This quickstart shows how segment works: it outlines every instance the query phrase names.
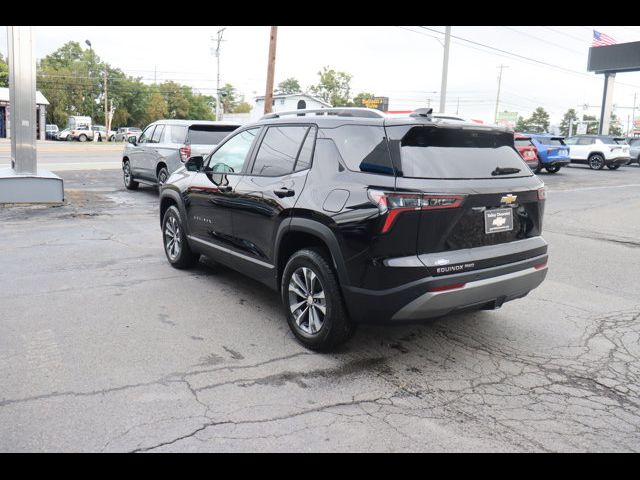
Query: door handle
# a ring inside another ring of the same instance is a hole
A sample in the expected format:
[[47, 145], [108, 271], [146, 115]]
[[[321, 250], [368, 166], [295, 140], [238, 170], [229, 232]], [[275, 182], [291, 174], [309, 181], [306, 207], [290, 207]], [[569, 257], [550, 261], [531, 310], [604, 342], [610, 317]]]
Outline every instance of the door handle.
[[223, 193], [227, 192], [231, 192], [232, 191], [232, 187], [228, 185], [221, 185], [223, 186], [218, 186], [218, 188], [219, 192], [223, 192]]
[[295, 191], [289, 189], [285, 187], [283, 187], [283, 188], [275, 190], [274, 191], [275, 195], [279, 197], [280, 198], [291, 197], [295, 195]]

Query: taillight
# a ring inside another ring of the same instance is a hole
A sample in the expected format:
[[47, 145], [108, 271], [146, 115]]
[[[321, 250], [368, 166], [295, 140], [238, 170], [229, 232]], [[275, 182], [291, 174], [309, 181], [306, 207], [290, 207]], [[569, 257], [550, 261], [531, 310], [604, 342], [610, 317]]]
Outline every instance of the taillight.
[[525, 155], [528, 157], [534, 157], [534, 152], [530, 150], [529, 150], [525, 152]]
[[460, 206], [466, 197], [465, 195], [431, 194], [386, 192], [377, 190], [368, 190], [369, 197], [373, 202], [377, 204], [381, 214], [386, 214], [387, 216], [380, 233], [385, 233], [389, 231], [393, 225], [397, 216], [401, 213], [407, 211], [432, 210], [439, 209], [456, 208]]
[[190, 145], [184, 145], [179, 149], [181, 160], [182, 162], [186, 162], [191, 155], [191, 150]]
[[430, 288], [428, 291], [431, 292], [438, 292], [462, 288], [467, 284], [465, 283], [458, 283], [454, 284], [448, 285], [443, 286]]
[[547, 191], [546, 187], [543, 187], [537, 190], [538, 201], [539, 200], [546, 200], [547, 196]]
[[538, 270], [546, 267], [547, 266], [547, 262], [545, 262], [534, 266], [534, 269]]

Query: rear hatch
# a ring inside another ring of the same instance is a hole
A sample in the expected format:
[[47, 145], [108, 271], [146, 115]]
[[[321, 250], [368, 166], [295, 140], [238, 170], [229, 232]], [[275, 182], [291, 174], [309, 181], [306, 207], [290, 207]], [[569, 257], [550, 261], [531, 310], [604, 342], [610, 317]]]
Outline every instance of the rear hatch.
[[562, 137], [545, 137], [538, 140], [547, 147], [547, 160], [554, 160], [569, 159], [569, 148], [564, 142]]
[[617, 137], [613, 139], [613, 140], [617, 146], [610, 145], [611, 152], [620, 156], [626, 157], [630, 155], [630, 147], [628, 143], [626, 138], [622, 137]]
[[187, 137], [186, 144], [190, 146], [190, 152], [189, 156], [208, 155], [213, 149], [217, 145], [230, 133], [238, 128], [238, 125], [218, 125], [196, 124], [189, 127]]
[[[410, 212], [416, 226], [416, 250], [419, 255], [497, 245], [540, 236], [544, 199], [543, 184], [530, 170], [514, 147], [513, 134], [502, 130], [478, 127], [435, 126], [428, 124], [419, 126], [392, 126], [387, 129], [392, 156], [399, 172], [396, 182], [397, 193], [420, 197], [419, 207]], [[516, 260], [506, 257], [503, 262], [493, 262], [493, 265]], [[483, 268], [490, 265], [477, 263], [473, 268]], [[531, 257], [537, 252], [530, 252]]]

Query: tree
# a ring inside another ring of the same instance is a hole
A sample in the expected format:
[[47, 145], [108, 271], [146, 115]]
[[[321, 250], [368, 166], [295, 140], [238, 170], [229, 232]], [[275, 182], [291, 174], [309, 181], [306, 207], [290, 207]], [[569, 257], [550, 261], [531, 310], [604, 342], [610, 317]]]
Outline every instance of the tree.
[[243, 100], [237, 104], [232, 113], [247, 113], [251, 112], [252, 108], [252, 105], [247, 102]]
[[310, 87], [310, 91], [314, 94], [320, 96], [324, 101], [330, 103], [333, 107], [346, 106], [349, 104], [351, 75], [344, 72], [340, 72], [325, 66], [322, 70], [318, 72], [320, 79], [318, 84]]
[[[568, 136], [571, 134], [575, 134], [577, 126], [578, 121], [578, 117], [574, 108], [570, 108], [564, 115], [560, 125], [560, 132], [562, 136]], [[572, 130], [573, 131], [569, 132], [569, 128], [572, 123]]]
[[275, 93], [280, 94], [292, 94], [301, 93], [302, 91], [298, 80], [293, 77], [290, 77], [279, 83], [276, 88]]
[[549, 115], [542, 107], [538, 107], [527, 121], [532, 131], [543, 133], [548, 131], [550, 124]]
[[167, 103], [161, 93], [155, 88], [151, 93], [147, 105], [146, 110], [146, 114], [145, 123], [151, 123], [157, 120], [162, 119], [167, 117], [168, 112], [168, 108]]
[[7, 63], [4, 59], [3, 55], [0, 52], [0, 87], [8, 87], [9, 85], [9, 72]]
[[593, 135], [598, 134], [599, 126], [599, 122], [596, 118], [596, 116], [584, 115], [583, 116], [583, 121], [588, 123], [587, 124], [587, 129], [586, 134]]
[[623, 133], [622, 125], [620, 121], [616, 115], [612, 113], [610, 118], [609, 135], [618, 136], [623, 136], [624, 132]]
[[519, 116], [515, 126], [515, 131], [525, 133], [523, 132], [528, 132], [530, 129], [529, 125], [525, 119], [521, 116]]
[[375, 95], [371, 93], [362, 92], [355, 96], [353, 100], [353, 106], [360, 107], [366, 107], [365, 100], [370, 100], [375, 98]]
[[238, 101], [236, 97], [236, 90], [231, 84], [227, 83], [220, 89], [220, 99], [223, 110], [223, 112], [232, 113], [237, 105]]

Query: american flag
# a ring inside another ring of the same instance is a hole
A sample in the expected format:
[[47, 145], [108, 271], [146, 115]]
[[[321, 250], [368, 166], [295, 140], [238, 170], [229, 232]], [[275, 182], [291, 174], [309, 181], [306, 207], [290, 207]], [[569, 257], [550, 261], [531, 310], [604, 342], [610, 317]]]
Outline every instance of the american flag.
[[616, 44], [617, 43], [615, 39], [603, 33], [593, 30], [593, 38], [592, 47], [596, 47]]

